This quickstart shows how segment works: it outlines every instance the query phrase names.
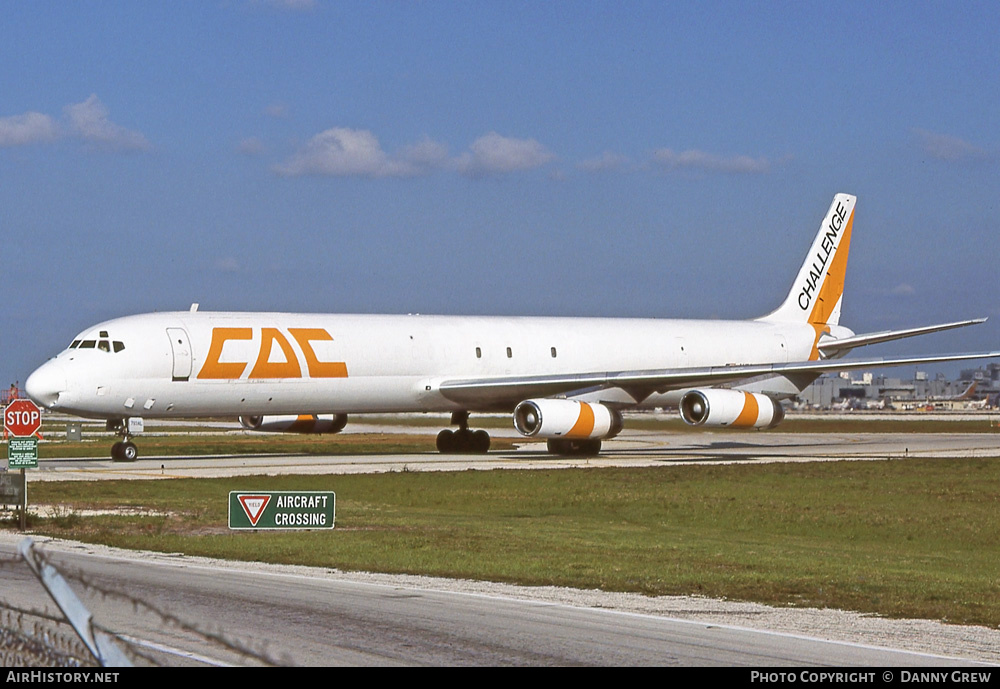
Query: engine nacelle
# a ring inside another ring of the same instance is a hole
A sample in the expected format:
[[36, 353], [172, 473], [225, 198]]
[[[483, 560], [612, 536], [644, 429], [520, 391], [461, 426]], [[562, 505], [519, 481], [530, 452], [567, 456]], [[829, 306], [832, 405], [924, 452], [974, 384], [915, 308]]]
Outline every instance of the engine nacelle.
[[560, 438], [583, 439], [606, 439], [615, 437], [623, 428], [623, 418], [619, 411], [599, 403], [588, 403], [565, 399], [542, 398], [523, 401], [516, 406], [513, 415], [514, 426], [518, 432], [525, 436], [551, 439]]
[[330, 434], [340, 432], [346, 425], [348, 418], [346, 414], [305, 414], [298, 415], [239, 416], [239, 421], [243, 428], [254, 431], [271, 432], [281, 432], [315, 434]]
[[764, 394], [724, 389], [689, 390], [682, 398], [679, 405], [681, 416], [686, 423], [697, 426], [701, 425], [717, 427], [758, 428], [772, 428], [780, 423], [784, 418], [784, 410], [778, 401]]

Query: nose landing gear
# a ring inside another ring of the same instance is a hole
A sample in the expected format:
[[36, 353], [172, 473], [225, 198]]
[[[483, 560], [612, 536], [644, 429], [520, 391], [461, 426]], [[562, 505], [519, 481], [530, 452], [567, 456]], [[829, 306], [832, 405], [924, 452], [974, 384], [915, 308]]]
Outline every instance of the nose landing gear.
[[133, 437], [132, 428], [136, 428], [141, 431], [142, 425], [142, 419], [131, 418], [116, 420], [108, 420], [106, 428], [123, 439], [114, 443], [111, 449], [111, 459], [117, 461], [134, 462], [138, 457], [138, 449], [131, 439]]
[[126, 461], [130, 462], [135, 461], [138, 457], [138, 450], [135, 444], [129, 440], [113, 443], [111, 451], [111, 458], [116, 461]]

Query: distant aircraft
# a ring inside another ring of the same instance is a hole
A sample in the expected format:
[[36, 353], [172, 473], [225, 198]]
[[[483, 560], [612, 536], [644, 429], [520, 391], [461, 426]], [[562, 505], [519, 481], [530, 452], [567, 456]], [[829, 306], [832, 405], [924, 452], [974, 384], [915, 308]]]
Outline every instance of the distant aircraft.
[[958, 402], [964, 402], [964, 409], [981, 409], [987, 406], [988, 398], [985, 397], [980, 400], [975, 400], [974, 397], [978, 383], [977, 381], [972, 381], [963, 392], [955, 395], [931, 396], [921, 399], [904, 400], [903, 405], [903, 410], [933, 410], [935, 406], [941, 403], [948, 404]]
[[450, 412], [458, 430], [443, 429], [436, 439], [440, 452], [486, 453], [491, 442], [488, 433], [468, 426], [469, 412], [510, 412], [518, 433], [547, 441], [549, 451], [559, 454], [592, 454], [624, 428], [623, 411], [643, 407], [677, 407], [686, 423], [705, 426], [771, 428], [784, 418], [781, 400], [795, 396], [823, 372], [1000, 356], [1000, 351], [891, 359], [839, 360], [849, 349], [984, 322], [980, 319], [859, 335], [839, 324], [856, 197], [837, 194], [783, 303], [769, 315], [745, 321], [650, 319], [295, 314], [191, 311], [144, 314], [111, 320], [84, 330], [67, 348], [34, 372], [24, 385], [30, 398], [49, 409], [104, 420], [122, 439], [112, 447], [112, 458], [134, 460], [139, 453], [132, 439], [145, 418], [238, 417], [246, 427], [267, 430], [338, 432], [353, 413]]

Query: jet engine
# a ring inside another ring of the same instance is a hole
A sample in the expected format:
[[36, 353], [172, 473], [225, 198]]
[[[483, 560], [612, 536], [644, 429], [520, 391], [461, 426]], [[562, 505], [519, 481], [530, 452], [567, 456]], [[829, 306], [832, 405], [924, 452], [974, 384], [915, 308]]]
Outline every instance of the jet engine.
[[239, 416], [239, 421], [243, 428], [254, 431], [317, 434], [339, 433], [345, 427], [348, 418], [346, 414], [306, 414], [298, 415]]
[[686, 393], [682, 398], [679, 405], [681, 416], [686, 423], [696, 426], [702, 425], [717, 427], [758, 428], [772, 428], [780, 423], [784, 418], [784, 410], [778, 401], [764, 394], [725, 389], [711, 389], [693, 390]]
[[523, 401], [516, 406], [513, 415], [514, 426], [522, 435], [541, 438], [608, 439], [617, 435], [623, 429], [623, 419], [619, 411], [599, 403], [588, 403], [565, 399], [542, 398]]

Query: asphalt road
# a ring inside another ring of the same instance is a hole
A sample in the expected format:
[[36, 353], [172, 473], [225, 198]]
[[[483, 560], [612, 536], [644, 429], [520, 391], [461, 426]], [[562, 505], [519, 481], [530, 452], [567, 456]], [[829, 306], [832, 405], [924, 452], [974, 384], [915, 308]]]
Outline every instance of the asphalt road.
[[[139, 662], [175, 665], [250, 665], [271, 663], [296, 665], [575, 666], [869, 666], [880, 667], [970, 665], [970, 661], [732, 626], [518, 597], [510, 594], [457, 591], [415, 578], [364, 581], [361, 576], [301, 568], [232, 564], [182, 556], [120, 553], [97, 547], [51, 542], [39, 545], [57, 567], [68, 574], [81, 571], [88, 586], [71, 577], [72, 585], [101, 625], [129, 639]], [[55, 609], [26, 567], [6, 561], [1, 598], [23, 609]], [[18, 537], [0, 533], [0, 555], [11, 558]], [[256, 653], [239, 653], [216, 642], [223, 637]], [[198, 629], [198, 633], [179, 624], [174, 615]]]

